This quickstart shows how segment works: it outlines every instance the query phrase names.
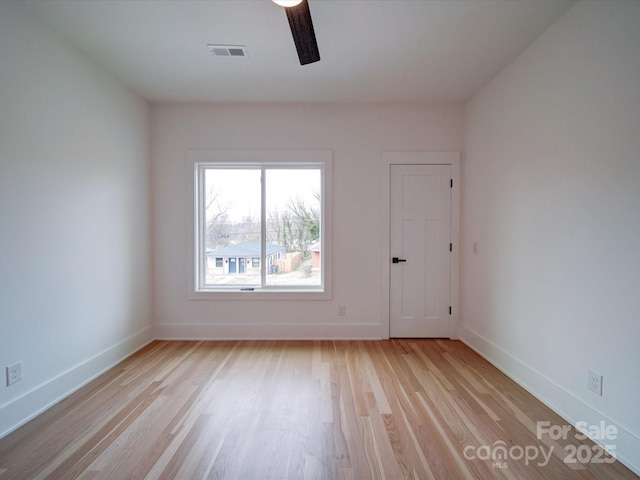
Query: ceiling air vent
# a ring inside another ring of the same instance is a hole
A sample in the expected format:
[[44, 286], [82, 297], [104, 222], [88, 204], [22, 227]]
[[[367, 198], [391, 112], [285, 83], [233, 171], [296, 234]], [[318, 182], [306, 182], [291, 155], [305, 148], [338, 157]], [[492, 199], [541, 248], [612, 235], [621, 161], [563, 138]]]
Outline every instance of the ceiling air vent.
[[209, 44], [207, 45], [212, 55], [219, 57], [248, 57], [246, 46], [242, 45], [223, 45]]

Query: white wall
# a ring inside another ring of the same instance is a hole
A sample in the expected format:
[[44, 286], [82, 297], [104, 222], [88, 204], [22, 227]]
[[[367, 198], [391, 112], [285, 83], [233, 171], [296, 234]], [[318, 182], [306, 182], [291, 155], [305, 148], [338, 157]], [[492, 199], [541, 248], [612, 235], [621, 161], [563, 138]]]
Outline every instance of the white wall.
[[[469, 102], [465, 114], [465, 157], [463, 172], [462, 338], [570, 420], [595, 424], [602, 420], [617, 426], [620, 434], [614, 442], [621, 458], [640, 473], [640, 347], [640, 99], [640, 1], [579, 2]], [[586, 389], [588, 368], [604, 375], [604, 395], [600, 397]], [[477, 241], [478, 253], [473, 255], [473, 243]]]
[[[162, 105], [152, 107], [152, 167], [155, 309], [156, 335], [161, 338], [381, 338], [381, 317], [389, 312], [381, 312], [381, 258], [388, 258], [388, 252], [382, 252], [382, 181], [383, 175], [382, 152], [402, 150], [459, 151], [462, 145], [462, 107], [445, 106], [423, 107], [400, 106], [276, 105], [220, 105], [216, 106]], [[187, 300], [190, 229], [187, 188], [186, 153], [189, 148], [248, 149], [331, 149], [333, 153], [333, 299], [321, 301], [221, 301]], [[346, 317], [337, 317], [338, 305], [346, 305]]]
[[[148, 108], [144, 102], [52, 33], [13, 2], [0, 2], [0, 366], [3, 372], [0, 387], [0, 436], [152, 339], [150, 272]], [[24, 380], [7, 388], [5, 380], [5, 366], [22, 360]]]

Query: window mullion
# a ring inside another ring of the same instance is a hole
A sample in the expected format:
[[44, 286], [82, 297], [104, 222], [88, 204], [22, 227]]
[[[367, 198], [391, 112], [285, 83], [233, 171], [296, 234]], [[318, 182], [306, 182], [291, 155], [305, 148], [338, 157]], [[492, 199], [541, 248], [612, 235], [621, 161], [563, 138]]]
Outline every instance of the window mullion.
[[261, 256], [260, 260], [261, 268], [261, 288], [263, 288], [266, 284], [267, 267], [266, 262], [266, 240], [267, 236], [266, 213], [266, 172], [264, 167], [261, 167], [261, 206], [260, 210], [261, 222]]
[[204, 207], [205, 203], [204, 195], [205, 187], [205, 173], [206, 169], [202, 166], [199, 166], [196, 173], [197, 183], [196, 201], [197, 203], [196, 211], [199, 218], [197, 218], [197, 232], [198, 238], [196, 247], [197, 251], [198, 261], [197, 281], [202, 285], [206, 284], [205, 266], [204, 264], [206, 260], [205, 254], [206, 250], [205, 231], [206, 233], [206, 212]]

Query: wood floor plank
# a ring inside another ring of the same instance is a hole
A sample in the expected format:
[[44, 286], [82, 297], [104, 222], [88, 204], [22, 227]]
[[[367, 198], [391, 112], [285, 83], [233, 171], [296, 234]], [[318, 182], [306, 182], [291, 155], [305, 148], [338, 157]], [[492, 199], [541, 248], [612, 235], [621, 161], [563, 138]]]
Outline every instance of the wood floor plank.
[[[582, 448], [597, 453], [593, 442], [581, 439], [568, 423], [459, 341], [401, 339], [386, 341], [160, 341], [152, 343], [0, 441], [0, 479], [26, 479], [239, 479], [243, 480], [284, 479], [433, 479], [630, 480], [639, 478], [619, 463], [565, 462], [568, 450]], [[567, 427], [569, 434], [560, 440], [537, 432], [540, 421]]]

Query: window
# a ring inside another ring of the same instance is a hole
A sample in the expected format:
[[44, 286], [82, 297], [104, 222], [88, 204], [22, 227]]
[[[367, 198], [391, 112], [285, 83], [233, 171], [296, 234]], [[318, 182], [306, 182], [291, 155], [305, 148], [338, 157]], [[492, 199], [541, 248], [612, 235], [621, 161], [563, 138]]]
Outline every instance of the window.
[[201, 293], [329, 293], [330, 277], [329, 253], [331, 152], [325, 151], [194, 151], [189, 154], [194, 184], [194, 293]]

